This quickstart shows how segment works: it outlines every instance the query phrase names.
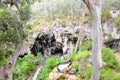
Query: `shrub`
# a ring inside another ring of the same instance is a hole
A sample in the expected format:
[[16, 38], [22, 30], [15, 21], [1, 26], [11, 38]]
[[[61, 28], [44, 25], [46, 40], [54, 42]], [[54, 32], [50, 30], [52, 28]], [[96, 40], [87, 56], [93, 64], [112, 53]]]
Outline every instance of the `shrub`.
[[92, 48], [92, 40], [91, 39], [89, 40], [83, 41], [82, 46], [82, 51], [87, 50], [93, 49]]
[[105, 62], [107, 67], [111, 68], [115, 68], [116, 67], [118, 63], [113, 52], [110, 48], [103, 48], [102, 51], [102, 58], [104, 62]]
[[112, 70], [113, 69], [108, 68], [104, 68], [100, 70], [101, 75], [100, 78], [102, 80], [120, 80], [120, 75], [119, 75]]
[[39, 78], [37, 79], [42, 80], [47, 80], [47, 78], [51, 70], [56, 66], [57, 66], [57, 64], [61, 62], [61, 61], [60, 57], [50, 57], [52, 58], [47, 58], [49, 59], [45, 60], [44, 65], [45, 65], [43, 69], [41, 71], [39, 75]]
[[92, 71], [92, 67], [86, 67], [88, 68], [84, 70], [83, 74], [85, 78], [85, 80], [90, 80], [91, 75]]
[[90, 55], [89, 51], [86, 50], [82, 52], [73, 53], [71, 57], [71, 59], [75, 61], [80, 60], [89, 56]]
[[[25, 79], [27, 78], [27, 76], [29, 76], [30, 75], [30, 71], [32, 71], [33, 69], [38, 64], [39, 59], [41, 55], [40, 53], [37, 55], [37, 57], [33, 56], [32, 54], [29, 53], [25, 56], [23, 58], [20, 58], [16, 61], [16, 64], [13, 71], [13, 76], [14, 76], [14, 79], [22, 80], [24, 78]], [[21, 78], [22, 78], [22, 79]]]
[[0, 66], [4, 66], [6, 64], [7, 60], [7, 59], [9, 56], [10, 55], [13, 53], [14, 53], [14, 47], [18, 45], [21, 40], [21, 39], [25, 39], [26, 37], [25, 27], [24, 29], [22, 23], [19, 19], [19, 21], [14, 19], [11, 15], [9, 11], [9, 10], [2, 8], [0, 8], [0, 57], [1, 55], [0, 60]]

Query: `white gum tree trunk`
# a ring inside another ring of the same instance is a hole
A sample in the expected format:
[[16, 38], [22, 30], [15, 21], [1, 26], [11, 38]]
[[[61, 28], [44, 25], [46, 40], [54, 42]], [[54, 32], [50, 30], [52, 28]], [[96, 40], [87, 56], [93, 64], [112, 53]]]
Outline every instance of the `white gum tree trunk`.
[[101, 51], [102, 45], [102, 34], [101, 30], [102, 32], [101, 26], [101, 22], [100, 11], [98, 7], [97, 6], [93, 8], [93, 11], [91, 11], [92, 21], [92, 33], [93, 37], [92, 35], [93, 42], [92, 47], [92, 57], [93, 57], [92, 61], [93, 69], [92, 73], [91, 80], [99, 80], [100, 71], [100, 67], [102, 66]]
[[93, 42], [92, 45], [92, 64], [93, 68], [91, 78], [91, 80], [99, 80], [100, 73], [100, 69], [103, 65], [101, 54], [102, 42], [103, 38], [102, 40], [102, 35], [101, 20], [101, 12], [102, 0], [98, 0], [98, 2], [97, 3], [99, 4], [97, 4], [93, 3], [93, 0], [83, 0], [84, 4], [85, 3], [89, 10], [91, 16], [92, 22], [92, 38]]

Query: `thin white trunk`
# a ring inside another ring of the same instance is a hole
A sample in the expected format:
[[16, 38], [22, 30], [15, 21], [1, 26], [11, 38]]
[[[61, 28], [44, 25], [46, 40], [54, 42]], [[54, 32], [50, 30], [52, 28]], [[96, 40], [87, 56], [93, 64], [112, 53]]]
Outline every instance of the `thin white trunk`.
[[99, 10], [98, 6], [94, 6], [90, 12], [91, 13], [92, 21], [92, 33], [93, 37], [92, 35], [93, 42], [92, 47], [92, 57], [93, 57], [92, 61], [93, 69], [92, 73], [91, 80], [99, 80], [100, 72], [100, 68], [102, 65], [101, 53], [102, 43], [102, 36], [101, 21], [101, 13], [100, 15], [101, 11], [100, 13], [101, 10]]
[[98, 0], [98, 4], [97, 5], [93, 3], [93, 0], [83, 0], [84, 4], [85, 3], [89, 10], [92, 20], [92, 36], [93, 34], [92, 38], [93, 42], [92, 47], [92, 62], [93, 68], [92, 73], [91, 80], [99, 80], [100, 73], [100, 69], [103, 65], [101, 57], [101, 51], [103, 39], [102, 40], [102, 35], [101, 20], [101, 12], [102, 4], [103, 4], [102, 0]]

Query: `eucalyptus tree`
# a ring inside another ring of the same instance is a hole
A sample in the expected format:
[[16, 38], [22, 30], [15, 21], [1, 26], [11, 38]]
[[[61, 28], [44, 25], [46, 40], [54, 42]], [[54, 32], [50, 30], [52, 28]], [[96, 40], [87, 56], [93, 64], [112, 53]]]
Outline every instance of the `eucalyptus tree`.
[[103, 38], [102, 40], [102, 35], [101, 20], [101, 10], [104, 0], [82, 0], [86, 5], [89, 10], [92, 20], [92, 36], [93, 34], [92, 38], [93, 42], [92, 47], [92, 61], [93, 69], [92, 73], [91, 80], [99, 80], [100, 70], [100, 69], [104, 64], [102, 61], [101, 54], [102, 42]]
[[[22, 15], [17, 14], [19, 13], [20, 13], [19, 9], [17, 7], [17, 9], [18, 13], [14, 10], [16, 8], [12, 8], [14, 5], [14, 3], [12, 2], [8, 3], [10, 2], [5, 2], [5, 0], [1, 2], [6, 6], [1, 6], [0, 9], [0, 80], [12, 80], [12, 74], [14, 66], [19, 55], [23, 54], [27, 51], [28, 47], [26, 41], [27, 34], [26, 33], [25, 26], [23, 22], [25, 22], [19, 17]], [[15, 6], [16, 4], [17, 3], [18, 5], [18, 2], [16, 2], [15, 1]], [[9, 6], [10, 5], [12, 6]]]

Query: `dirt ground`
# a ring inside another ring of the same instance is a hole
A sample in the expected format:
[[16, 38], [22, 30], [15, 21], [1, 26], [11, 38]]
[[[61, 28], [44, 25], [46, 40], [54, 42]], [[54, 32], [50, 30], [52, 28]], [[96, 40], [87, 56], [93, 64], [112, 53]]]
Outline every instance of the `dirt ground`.
[[119, 64], [120, 64], [120, 52], [116, 52], [118, 53], [115, 53], [116, 58]]

